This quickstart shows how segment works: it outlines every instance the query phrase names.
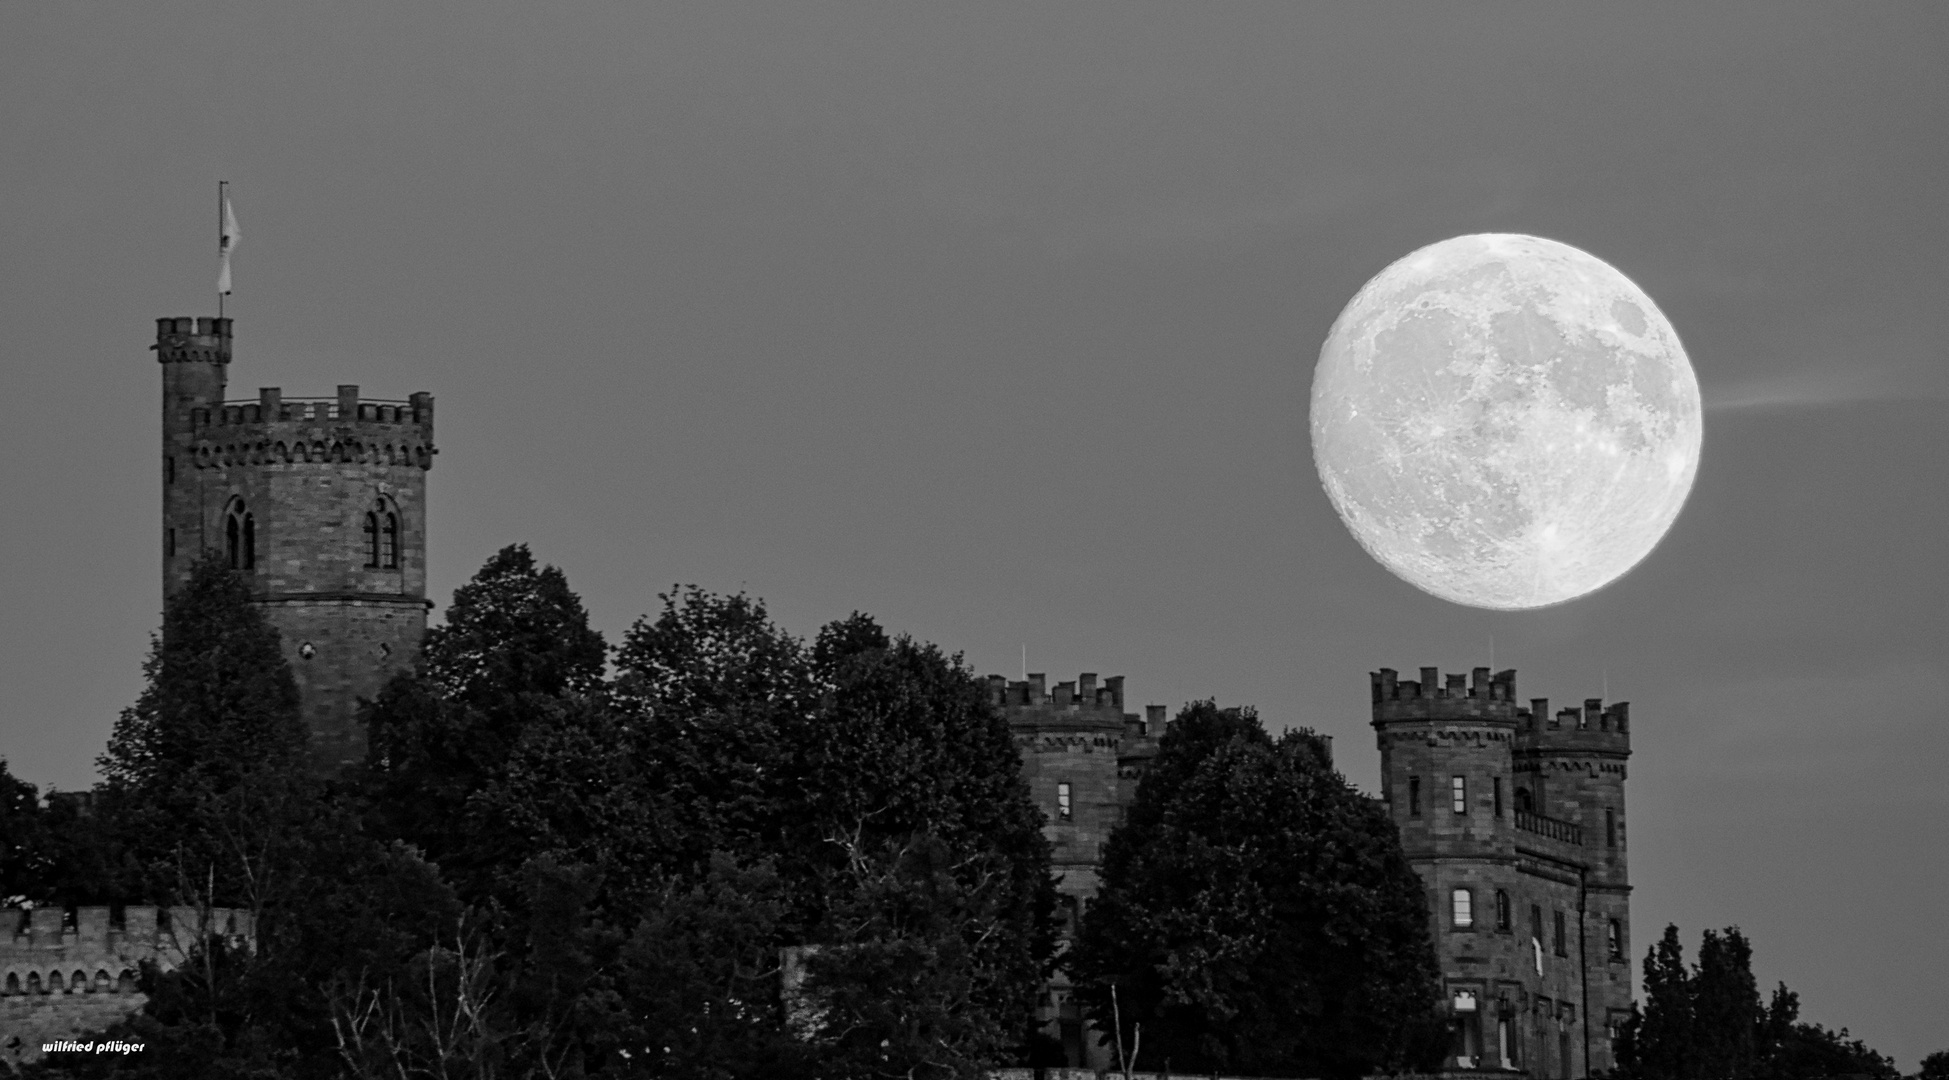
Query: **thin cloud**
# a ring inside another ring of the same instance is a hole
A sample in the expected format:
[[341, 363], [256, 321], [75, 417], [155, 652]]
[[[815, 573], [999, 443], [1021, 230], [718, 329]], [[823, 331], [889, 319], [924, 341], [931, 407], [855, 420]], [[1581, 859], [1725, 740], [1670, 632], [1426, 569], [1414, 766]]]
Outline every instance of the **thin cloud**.
[[1920, 380], [1889, 369], [1797, 371], [1746, 379], [1706, 390], [1704, 405], [1707, 412], [1828, 407], [1865, 402], [1937, 399], [1949, 396], [1944, 387], [1925, 385]]

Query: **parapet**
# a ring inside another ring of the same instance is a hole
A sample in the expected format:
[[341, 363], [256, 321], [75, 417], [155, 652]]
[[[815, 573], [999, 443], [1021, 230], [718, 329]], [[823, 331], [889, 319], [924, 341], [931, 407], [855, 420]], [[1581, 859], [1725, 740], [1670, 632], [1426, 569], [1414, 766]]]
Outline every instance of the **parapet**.
[[1517, 718], [1514, 668], [1491, 675], [1489, 667], [1477, 667], [1467, 674], [1448, 674], [1444, 680], [1437, 667], [1423, 667], [1418, 681], [1400, 680], [1395, 669], [1384, 668], [1369, 674], [1374, 723], [1417, 720], [1486, 720], [1513, 721]]
[[1545, 751], [1602, 751], [1629, 754], [1629, 702], [1617, 702], [1607, 707], [1601, 698], [1585, 699], [1581, 707], [1564, 707], [1551, 715], [1547, 698], [1531, 699], [1530, 708], [1518, 712], [1518, 736], [1520, 746]]
[[9, 908], [0, 911], [0, 967], [21, 963], [35, 963], [48, 958], [73, 959], [121, 957], [138, 959], [185, 952], [200, 939], [215, 935], [239, 946], [255, 943], [254, 915], [246, 909], [130, 905], [122, 909], [104, 906]]
[[188, 410], [188, 463], [195, 468], [326, 462], [351, 462], [430, 468], [436, 450], [433, 444], [433, 395], [421, 391], [404, 400], [362, 399], [357, 385], [341, 385], [335, 398], [284, 398], [280, 388], [262, 388], [256, 400], [238, 400]]
[[1030, 673], [1024, 681], [1009, 681], [999, 674], [987, 676], [991, 704], [1006, 710], [1035, 709], [1060, 711], [1113, 710], [1122, 720], [1124, 676], [1112, 676], [1099, 681], [1096, 673], [1079, 674], [1077, 681], [1058, 683], [1051, 692], [1048, 688], [1045, 673]]
[[232, 330], [233, 320], [226, 318], [202, 317], [168, 317], [157, 319], [157, 342], [152, 348], [158, 352], [158, 361], [164, 363], [187, 362], [228, 363], [231, 357]]

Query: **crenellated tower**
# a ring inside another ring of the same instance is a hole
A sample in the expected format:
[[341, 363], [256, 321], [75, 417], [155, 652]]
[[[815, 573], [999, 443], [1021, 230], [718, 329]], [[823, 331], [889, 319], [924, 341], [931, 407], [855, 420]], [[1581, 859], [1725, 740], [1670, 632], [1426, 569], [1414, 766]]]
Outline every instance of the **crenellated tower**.
[[1392, 668], [1370, 673], [1372, 711], [1382, 763], [1382, 799], [1401, 832], [1404, 851], [1428, 888], [1432, 930], [1453, 1032], [1450, 1069], [1517, 1069], [1535, 1076], [1584, 1076], [1613, 1068], [1612, 1040], [1631, 1003], [1628, 883], [1624, 830], [1624, 767], [1629, 755], [1628, 703], [1606, 707], [1596, 698], [1551, 716], [1546, 698], [1519, 707], [1513, 670], [1474, 669], [1469, 677], [1423, 667], [1419, 681], [1400, 680]]
[[411, 662], [426, 627], [426, 476], [434, 456], [432, 395], [418, 392], [405, 400], [362, 399], [356, 385], [341, 385], [331, 398], [285, 398], [279, 388], [262, 388], [255, 399], [224, 400], [234, 330], [231, 318], [159, 318], [154, 348], [162, 367], [163, 582], [165, 597], [181, 586], [198, 555], [215, 550], [246, 577], [268, 620], [278, 629], [302, 696], [315, 761], [325, 770], [363, 757], [365, 740], [355, 721], [358, 698], [371, 698], [391, 675]]

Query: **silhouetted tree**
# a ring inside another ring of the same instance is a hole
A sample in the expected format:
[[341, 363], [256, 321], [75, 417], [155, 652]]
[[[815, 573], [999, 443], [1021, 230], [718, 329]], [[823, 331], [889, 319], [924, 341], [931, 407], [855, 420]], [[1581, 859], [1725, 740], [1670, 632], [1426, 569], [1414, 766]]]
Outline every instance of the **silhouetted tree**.
[[1916, 1080], [1949, 1080], [1949, 1049], [1932, 1053], [1922, 1058]]
[[1308, 732], [1293, 732], [1274, 742], [1250, 710], [1221, 709], [1209, 701], [1189, 705], [1168, 727], [1124, 825], [1113, 833], [1103, 857], [1100, 894], [1087, 911], [1070, 966], [1092, 1018], [1105, 1029], [1114, 1021], [1109, 989], [1116, 986], [1127, 1045], [1141, 1022], [1145, 1059], [1185, 1071], [1227, 1070], [1266, 1075], [1353, 1077], [1389, 1070], [1433, 1067], [1443, 1052], [1436, 969], [1421, 882], [1401, 852], [1397, 830], [1384, 813], [1331, 769], [1322, 743]]

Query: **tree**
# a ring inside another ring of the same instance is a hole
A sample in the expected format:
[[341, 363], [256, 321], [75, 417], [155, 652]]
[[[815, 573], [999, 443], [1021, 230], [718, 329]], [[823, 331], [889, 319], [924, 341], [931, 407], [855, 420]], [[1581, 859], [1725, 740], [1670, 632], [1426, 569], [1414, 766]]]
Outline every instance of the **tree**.
[[1760, 1075], [1772, 1080], [1807, 1080], [1843, 1076], [1865, 1076], [1883, 1080], [1897, 1080], [1901, 1076], [1892, 1059], [1879, 1054], [1857, 1039], [1851, 1039], [1846, 1027], [1836, 1033], [1818, 1024], [1799, 1022], [1799, 997], [1782, 983], [1777, 986], [1769, 1006], [1763, 1013]]
[[262, 618], [242, 577], [207, 554], [166, 604], [162, 629], [143, 668], [149, 682], [134, 706], [123, 712], [98, 763], [104, 778], [98, 793], [106, 841], [125, 852], [129, 869], [113, 887], [126, 895], [96, 898], [119, 900], [136, 895], [157, 902], [249, 903], [261, 883], [252, 881], [249, 862], [276, 840], [262, 812], [263, 799], [304, 774], [307, 737], [296, 684], [283, 657], [277, 631]]
[[1949, 1049], [1929, 1054], [1921, 1060], [1917, 1080], [1949, 1080]]
[[1168, 727], [1124, 825], [1111, 836], [1102, 864], [1100, 893], [1086, 913], [1070, 967], [1092, 1019], [1107, 1028], [1120, 1012], [1127, 1044], [1141, 1022], [1146, 1059], [1178, 1071], [1228, 1070], [1269, 1075], [1344, 1077], [1435, 1066], [1443, 1050], [1436, 972], [1421, 881], [1401, 852], [1397, 831], [1386, 815], [1333, 771], [1317, 738], [1303, 731], [1272, 740], [1249, 709], [1221, 709], [1209, 701], [1190, 705]]
[[413, 671], [395, 677], [365, 712], [370, 745], [363, 780], [374, 811], [376, 834], [416, 845], [445, 869], [467, 897], [478, 898], [493, 889], [498, 872], [516, 869], [527, 855], [502, 848], [503, 835], [482, 837], [470, 816], [468, 803], [500, 782], [526, 730], [567, 703], [599, 693], [607, 654], [601, 635], [589, 627], [586, 611], [558, 568], [537, 565], [525, 544], [499, 550], [453, 597], [444, 625], [428, 630]]

